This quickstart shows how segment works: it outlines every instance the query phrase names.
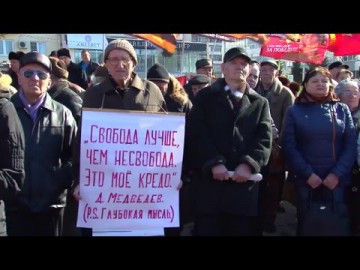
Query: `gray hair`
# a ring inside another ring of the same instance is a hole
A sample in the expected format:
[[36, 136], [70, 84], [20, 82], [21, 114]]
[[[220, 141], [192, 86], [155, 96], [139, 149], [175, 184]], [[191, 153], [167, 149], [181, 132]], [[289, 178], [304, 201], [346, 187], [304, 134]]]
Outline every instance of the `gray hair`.
[[357, 87], [355, 88], [359, 89], [359, 81], [350, 79], [346, 79], [341, 81], [340, 81], [335, 88], [335, 92], [337, 96], [341, 95], [343, 92], [345, 87], [349, 85], [352, 86]]

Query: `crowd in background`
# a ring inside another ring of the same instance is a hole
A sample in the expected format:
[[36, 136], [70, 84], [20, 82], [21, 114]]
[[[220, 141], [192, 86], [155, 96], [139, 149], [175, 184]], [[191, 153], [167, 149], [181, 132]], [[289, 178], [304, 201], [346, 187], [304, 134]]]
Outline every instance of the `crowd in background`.
[[[307, 227], [309, 204], [313, 201], [324, 203], [330, 202], [342, 209], [348, 226], [340, 232], [334, 229], [326, 232], [327, 235], [357, 235], [360, 231], [360, 177], [358, 167], [360, 163], [360, 139], [359, 86], [348, 67], [338, 60], [327, 67], [319, 66], [309, 70], [300, 84], [280, 75], [278, 63], [272, 59], [259, 62], [252, 60], [242, 47], [231, 48], [224, 54], [221, 66], [222, 78], [214, 79], [212, 59], [199, 59], [196, 63], [196, 74], [183, 85], [159, 62], [149, 68], [146, 79], [136, 74], [137, 56], [132, 45], [125, 39], [116, 39], [108, 44], [104, 52], [104, 65], [91, 61], [89, 50], [82, 50], [80, 63], [73, 63], [68, 48], [62, 48], [48, 56], [38, 53], [10, 52], [9, 57], [11, 66], [7, 74], [3, 73], [0, 78], [0, 198], [5, 209], [6, 233], [10, 236], [91, 236], [91, 229], [76, 227], [78, 201], [81, 200], [79, 181], [81, 114], [82, 107], [153, 112], [173, 112], [184, 113], [186, 122], [182, 177], [182, 187], [179, 192], [180, 204], [180, 228], [165, 228], [165, 236], [179, 236], [185, 224], [193, 224], [192, 236], [260, 236], [265, 232], [272, 233], [276, 231], [275, 221], [277, 213], [283, 211], [280, 203], [283, 199], [284, 186], [289, 185], [294, 189], [296, 197], [298, 236], [317, 235]], [[248, 180], [255, 173], [261, 173], [264, 179], [259, 182]]]

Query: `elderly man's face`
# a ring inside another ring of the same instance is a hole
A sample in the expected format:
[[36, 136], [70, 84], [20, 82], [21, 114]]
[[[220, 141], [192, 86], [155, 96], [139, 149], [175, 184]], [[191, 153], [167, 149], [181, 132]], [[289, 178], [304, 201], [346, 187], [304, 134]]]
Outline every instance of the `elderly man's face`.
[[106, 61], [105, 64], [109, 72], [109, 73], [115, 81], [125, 81], [131, 78], [131, 75], [135, 68], [134, 62], [133, 61], [130, 55], [127, 51], [119, 49], [115, 49], [111, 51], [110, 51]]
[[197, 74], [202, 74], [208, 76], [210, 78], [212, 77], [213, 69], [213, 67], [201, 67], [203, 68], [197, 69]]
[[230, 81], [245, 82], [250, 70], [249, 67], [249, 63], [247, 59], [243, 57], [237, 57], [227, 62], [221, 64], [221, 66], [222, 72], [226, 80], [226, 81]]
[[340, 101], [346, 104], [347, 104], [351, 111], [353, 111], [357, 109], [359, 105], [359, 101], [360, 97], [359, 87], [356, 87], [352, 85], [345, 85], [343, 90], [341, 94], [339, 95]]
[[23, 67], [19, 70], [18, 81], [22, 88], [27, 99], [31, 105], [35, 101], [44, 93], [48, 90], [51, 85], [51, 81], [49, 73], [45, 67], [39, 64], [29, 64]]

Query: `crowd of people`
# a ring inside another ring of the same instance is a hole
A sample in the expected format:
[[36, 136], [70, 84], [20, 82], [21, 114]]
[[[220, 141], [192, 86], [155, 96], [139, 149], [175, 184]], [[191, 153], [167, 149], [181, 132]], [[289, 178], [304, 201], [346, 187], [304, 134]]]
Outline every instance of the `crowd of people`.
[[[194, 223], [192, 236], [260, 236], [265, 232], [276, 232], [275, 220], [277, 213], [284, 210], [281, 206], [284, 184], [290, 184], [296, 190], [297, 224], [297, 236], [311, 235], [305, 227], [310, 200], [346, 205], [347, 229], [333, 235], [357, 235], [360, 231], [360, 176], [358, 167], [360, 163], [360, 139], [359, 86], [347, 66], [338, 61], [331, 64], [328, 68], [319, 66], [307, 71], [302, 83], [291, 82], [280, 74], [278, 62], [270, 59], [260, 63], [252, 59], [242, 47], [234, 47], [225, 52], [221, 66], [223, 78], [213, 78], [212, 59], [199, 59], [196, 63], [197, 73], [184, 86], [158, 62], [148, 69], [146, 80], [135, 73], [138, 62], [136, 51], [126, 39], [116, 39], [109, 43], [104, 52], [104, 65], [92, 61], [88, 49], [81, 52], [82, 61], [77, 64], [71, 61], [71, 54], [67, 48], [62, 48], [48, 56], [35, 52], [10, 52], [11, 67], [8, 73], [0, 75], [0, 199], [5, 205], [7, 236], [92, 236], [92, 229], [76, 227], [78, 201], [82, 199], [79, 186], [81, 121], [83, 107], [89, 108], [154, 112], [170, 112], [183, 113], [185, 118], [185, 138], [181, 180], [183, 184], [179, 192], [180, 204], [180, 228], [165, 228], [165, 236], [179, 236], [185, 224]], [[262, 181], [248, 180], [255, 173], [262, 173]]]

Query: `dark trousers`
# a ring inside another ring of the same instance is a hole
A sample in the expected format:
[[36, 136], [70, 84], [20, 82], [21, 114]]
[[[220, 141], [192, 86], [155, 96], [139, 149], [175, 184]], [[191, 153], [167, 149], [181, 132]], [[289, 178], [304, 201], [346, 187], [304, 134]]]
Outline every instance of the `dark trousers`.
[[8, 235], [6, 233], [6, 220], [5, 213], [4, 202], [0, 200], [0, 236], [4, 236]]
[[50, 208], [47, 212], [41, 213], [34, 213], [27, 209], [16, 210], [6, 211], [6, 220], [7, 232], [8, 236], [61, 236], [62, 232], [63, 217], [64, 213], [64, 208]]
[[195, 236], [255, 236], [253, 227], [254, 221], [254, 217], [244, 216], [226, 213], [221, 213], [217, 214], [201, 214], [195, 218], [195, 222], [194, 233]]
[[74, 197], [73, 198], [72, 192], [68, 192], [66, 202], [66, 206], [64, 212], [63, 232], [62, 236], [81, 236], [81, 232], [79, 228], [78, 229], [76, 225], [77, 221], [78, 207], [78, 203]]
[[277, 211], [281, 198], [283, 185], [285, 178], [285, 170], [280, 172], [268, 172], [264, 177], [262, 185], [264, 185], [261, 196], [262, 196], [262, 202], [261, 206], [262, 210], [261, 211], [264, 223], [274, 223], [276, 217]]

